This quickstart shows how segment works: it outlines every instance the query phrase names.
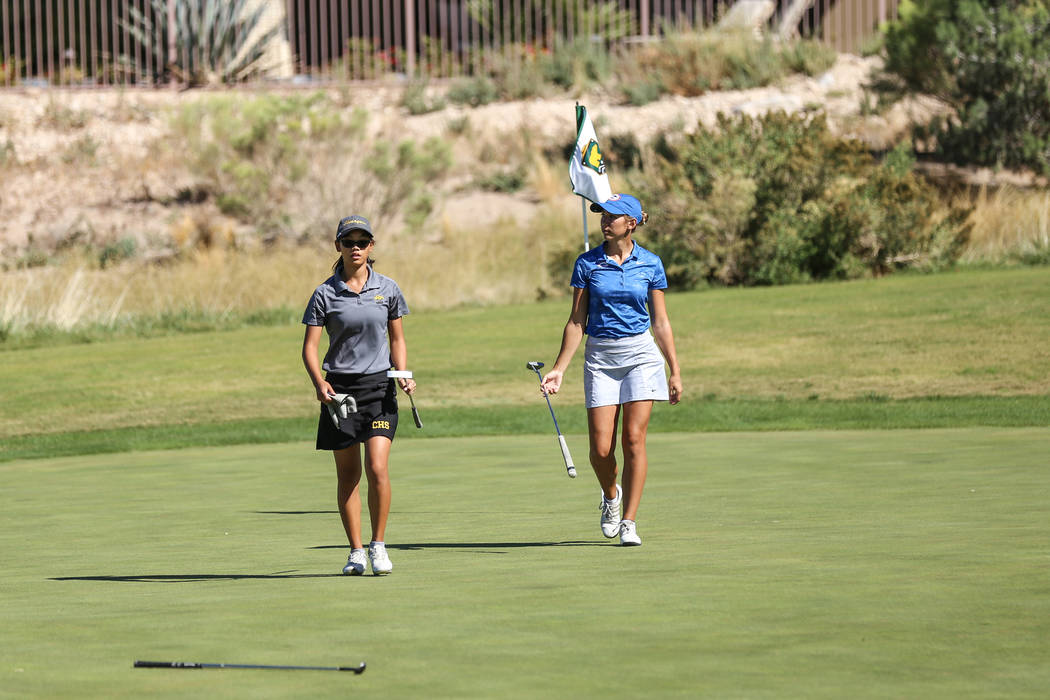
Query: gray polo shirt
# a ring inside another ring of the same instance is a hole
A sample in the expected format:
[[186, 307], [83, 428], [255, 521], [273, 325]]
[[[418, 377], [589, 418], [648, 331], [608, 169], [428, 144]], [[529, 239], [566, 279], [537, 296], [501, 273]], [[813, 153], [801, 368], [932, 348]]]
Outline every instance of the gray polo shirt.
[[369, 267], [369, 276], [360, 294], [349, 289], [337, 273], [318, 286], [310, 299], [302, 320], [305, 325], [325, 327], [329, 337], [329, 347], [321, 367], [327, 372], [346, 374], [366, 374], [387, 371], [391, 366], [388, 333], [388, 322], [408, 314], [409, 309], [397, 284], [390, 278], [376, 272]]

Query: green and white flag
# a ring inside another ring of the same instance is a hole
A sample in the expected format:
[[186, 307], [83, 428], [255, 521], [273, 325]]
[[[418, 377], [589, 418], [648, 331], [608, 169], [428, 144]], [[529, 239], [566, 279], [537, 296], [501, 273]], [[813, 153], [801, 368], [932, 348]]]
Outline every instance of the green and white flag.
[[576, 109], [577, 141], [569, 167], [569, 173], [574, 193], [594, 202], [605, 202], [612, 194], [601, 149], [598, 144], [595, 131], [585, 107], [577, 104]]

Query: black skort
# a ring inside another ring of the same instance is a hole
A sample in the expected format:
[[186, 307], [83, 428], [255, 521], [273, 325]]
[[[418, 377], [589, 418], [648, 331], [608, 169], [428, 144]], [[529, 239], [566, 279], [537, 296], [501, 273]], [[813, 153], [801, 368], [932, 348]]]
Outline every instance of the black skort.
[[321, 403], [316, 445], [317, 450], [338, 450], [347, 448], [378, 436], [386, 437], [393, 441], [398, 421], [398, 408], [395, 379], [386, 377], [386, 371], [372, 374], [327, 374], [326, 379], [337, 393], [352, 395], [357, 403], [357, 413], [350, 414], [349, 418], [340, 422], [340, 427], [336, 428], [326, 405]]

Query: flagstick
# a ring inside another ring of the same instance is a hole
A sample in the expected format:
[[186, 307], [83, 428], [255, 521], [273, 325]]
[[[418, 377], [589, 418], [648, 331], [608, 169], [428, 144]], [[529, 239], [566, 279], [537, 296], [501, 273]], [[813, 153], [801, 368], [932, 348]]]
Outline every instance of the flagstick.
[[589, 239], [587, 217], [587, 200], [582, 196], [580, 197], [581, 205], [581, 210], [583, 222], [584, 244], [584, 252], [589, 251]]

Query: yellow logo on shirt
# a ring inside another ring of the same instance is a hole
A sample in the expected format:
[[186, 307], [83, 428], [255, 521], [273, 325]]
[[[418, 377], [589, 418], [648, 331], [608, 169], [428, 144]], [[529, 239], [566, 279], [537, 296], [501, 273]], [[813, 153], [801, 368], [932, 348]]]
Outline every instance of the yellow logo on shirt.
[[374, 301], [378, 303], [384, 302], [385, 298], [380, 294], [376, 294], [374, 297]]

